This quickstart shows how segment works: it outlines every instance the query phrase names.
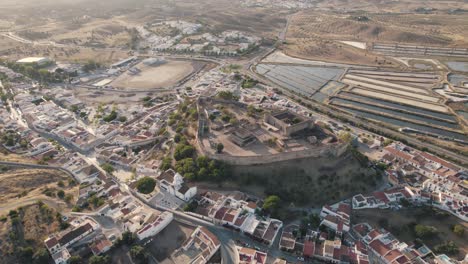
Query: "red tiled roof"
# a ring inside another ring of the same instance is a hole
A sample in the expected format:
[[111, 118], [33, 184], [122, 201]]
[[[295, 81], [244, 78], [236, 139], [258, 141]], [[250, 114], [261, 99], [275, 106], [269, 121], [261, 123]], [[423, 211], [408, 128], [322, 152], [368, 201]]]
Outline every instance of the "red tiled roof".
[[351, 206], [349, 204], [341, 203], [340, 203], [338, 208], [338, 212], [343, 212], [345, 213], [349, 216], [351, 213]]
[[221, 207], [216, 213], [214, 217], [215, 219], [222, 220], [225, 214], [228, 209], [229, 208], [223, 207]]
[[421, 152], [421, 156], [422, 156], [427, 159], [434, 162], [438, 163], [445, 167], [450, 168], [450, 169], [458, 171], [459, 169], [459, 168], [451, 163], [448, 162], [430, 154], [425, 152]]
[[395, 249], [390, 251], [383, 257], [389, 262], [391, 262], [395, 260], [401, 256], [402, 256], [402, 254], [399, 250]]
[[50, 249], [51, 248], [58, 244], [58, 240], [54, 237], [51, 238], [45, 241], [46, 247]]
[[236, 220], [234, 224], [234, 225], [239, 227], [242, 226], [242, 225], [244, 222], [246, 218], [246, 217], [244, 214], [243, 216], [239, 216]]
[[356, 250], [362, 253], [363, 254], [367, 254], [367, 249], [364, 243], [360, 240], [358, 240], [355, 245], [356, 246]]
[[374, 192], [373, 194], [375, 198], [379, 199], [380, 200], [385, 203], [388, 203], [389, 201], [389, 200], [384, 193], [385, 192]]
[[386, 245], [381, 242], [381, 241], [377, 239], [377, 240], [372, 241], [369, 245], [370, 249], [371, 248], [381, 256], [385, 256], [391, 249]]
[[358, 224], [353, 227], [353, 230], [360, 235], [363, 236], [367, 235], [368, 229], [367, 231], [367, 226], [363, 224]]
[[406, 263], [410, 263], [410, 261], [406, 256], [402, 256], [398, 258], [398, 260], [397, 258], [395, 262], [398, 263], [402, 264]]
[[247, 203], [247, 207], [251, 208], [252, 209], [256, 209], [257, 208], [257, 204], [254, 202], [251, 201]]
[[395, 156], [408, 161], [411, 160], [412, 156], [404, 152], [398, 150], [390, 146], [385, 148], [386, 151], [394, 155]]
[[85, 225], [80, 226], [77, 228], [67, 233], [59, 239], [59, 243], [62, 245], [64, 245], [74, 240], [78, 237], [82, 235], [90, 230], [92, 230], [92, 226], [90, 223], [86, 223]]
[[378, 236], [382, 234], [378, 231], [379, 230], [373, 229], [368, 235], [371, 239], [372, 240]]
[[94, 242], [91, 246], [91, 252], [92, 250], [93, 254], [98, 255], [102, 253], [105, 249], [111, 247], [112, 245], [112, 243], [107, 239], [105, 237]]
[[215, 245], [216, 246], [220, 245], [220, 243], [217, 237], [206, 228], [205, 227], [201, 227], [201, 231], [212, 240]]
[[223, 220], [231, 223], [234, 220], [235, 216], [236, 210], [231, 209], [224, 215]]
[[266, 263], [267, 255], [265, 253], [259, 252], [257, 251], [254, 258], [257, 262], [258, 263], [262, 263], [260, 264]]

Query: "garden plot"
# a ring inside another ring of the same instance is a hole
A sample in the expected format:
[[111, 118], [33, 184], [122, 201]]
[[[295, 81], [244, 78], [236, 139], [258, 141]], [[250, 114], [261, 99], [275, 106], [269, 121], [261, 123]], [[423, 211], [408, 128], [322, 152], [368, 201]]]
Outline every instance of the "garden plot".
[[344, 70], [340, 68], [328, 67], [316, 67], [284, 65], [264, 64], [260, 64], [256, 67], [258, 73], [263, 75], [270, 80], [285, 88], [297, 93], [307, 96], [311, 96], [324, 86], [331, 80], [338, 80], [341, 75], [343, 74]]

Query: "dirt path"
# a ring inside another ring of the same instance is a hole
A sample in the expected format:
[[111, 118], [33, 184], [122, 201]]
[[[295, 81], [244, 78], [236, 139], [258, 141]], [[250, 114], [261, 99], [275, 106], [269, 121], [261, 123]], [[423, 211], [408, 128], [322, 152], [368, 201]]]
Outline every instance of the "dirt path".
[[42, 201], [43, 202], [50, 207], [51, 207], [60, 212], [67, 206], [65, 202], [45, 196], [46, 195], [38, 195], [40, 196], [32, 197], [28, 197], [20, 198], [16, 200], [10, 200], [8, 203], [4, 203], [0, 204], [0, 215], [3, 215], [7, 214], [10, 210], [14, 210], [18, 208], [37, 203], [38, 201]]

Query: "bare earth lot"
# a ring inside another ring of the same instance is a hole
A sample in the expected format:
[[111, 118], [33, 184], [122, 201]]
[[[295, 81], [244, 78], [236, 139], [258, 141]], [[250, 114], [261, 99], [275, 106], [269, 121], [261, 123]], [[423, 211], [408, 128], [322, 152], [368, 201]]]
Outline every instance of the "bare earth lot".
[[183, 61], [168, 61], [167, 63], [157, 66], [148, 66], [141, 63], [136, 66], [141, 72], [134, 74], [127, 71], [121, 75], [111, 83], [111, 86], [119, 89], [134, 90], [148, 89], [169, 88], [177, 84], [179, 81], [188, 76], [195, 70], [195, 62]]
[[[52, 207], [62, 209], [67, 207], [66, 203], [53, 195], [54, 196], [46, 196], [43, 192], [47, 189], [53, 190], [55, 194], [60, 188], [67, 193], [76, 194], [78, 187], [68, 186], [67, 187], [69, 178], [65, 173], [53, 170], [39, 169], [14, 169], [10, 168], [6, 171], [2, 171], [0, 174], [0, 215], [7, 213], [9, 211], [21, 206], [35, 203], [40, 200]], [[64, 183], [64, 187], [58, 187], [58, 182], [61, 181]]]
[[[374, 227], [381, 227], [382, 219], [388, 220], [388, 227], [384, 227], [401, 240], [408, 243], [414, 241], [416, 238], [412, 229], [408, 227], [409, 224], [414, 223], [432, 226], [436, 227], [439, 233], [436, 238], [425, 240], [423, 241], [432, 249], [437, 245], [445, 241], [454, 241], [458, 246], [460, 251], [457, 257], [459, 259], [463, 259], [468, 252], [467, 234], [468, 224], [451, 215], [443, 216], [427, 216], [422, 208], [413, 208], [409, 209], [403, 209], [398, 211], [374, 209], [358, 210], [353, 211], [353, 223], [367, 222]], [[465, 233], [463, 237], [456, 236], [451, 230], [451, 225], [460, 224], [465, 227]]]
[[174, 251], [179, 248], [182, 244], [191, 234], [194, 230], [194, 228], [189, 226], [178, 223], [173, 221], [160, 233], [154, 238], [152, 242], [147, 245], [148, 250], [159, 262], [166, 260], [164, 263], [171, 263], [173, 261], [167, 260]]

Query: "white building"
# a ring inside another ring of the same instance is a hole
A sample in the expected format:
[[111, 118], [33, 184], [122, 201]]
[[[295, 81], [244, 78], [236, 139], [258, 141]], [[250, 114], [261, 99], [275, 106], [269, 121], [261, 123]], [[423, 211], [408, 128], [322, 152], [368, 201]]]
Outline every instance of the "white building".
[[34, 63], [40, 66], [44, 65], [48, 63], [52, 62], [52, 60], [48, 58], [44, 57], [26, 57], [28, 58], [24, 58], [17, 61], [18, 64], [32, 64]]
[[160, 232], [166, 227], [170, 224], [173, 219], [173, 214], [169, 212], [163, 212], [163, 213], [157, 216], [154, 220], [150, 220], [150, 222], [137, 232], [137, 238], [140, 240], [157, 235]]
[[180, 199], [186, 202], [190, 201], [197, 193], [197, 186], [192, 187], [188, 187], [184, 182], [184, 180], [182, 176], [171, 169], [170, 169], [162, 173], [157, 179], [159, 187]]
[[66, 248], [63, 248], [63, 249], [56, 253], [52, 255], [52, 259], [53, 258], [55, 264], [67, 264], [71, 256], [69, 252]]

